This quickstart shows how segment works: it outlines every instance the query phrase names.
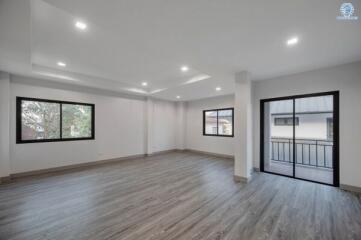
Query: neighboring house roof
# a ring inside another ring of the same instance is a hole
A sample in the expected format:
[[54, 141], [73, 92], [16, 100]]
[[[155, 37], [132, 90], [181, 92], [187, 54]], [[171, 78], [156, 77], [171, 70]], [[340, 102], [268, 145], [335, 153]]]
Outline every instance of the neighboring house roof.
[[[297, 114], [304, 113], [311, 113], [328, 112], [332, 112], [333, 110], [333, 100], [332, 96], [319, 96], [321, 97], [304, 98], [296, 99], [295, 105], [296, 104], [295, 109]], [[291, 100], [284, 100], [282, 101], [275, 101], [270, 103], [270, 113], [273, 114], [292, 114], [293, 108], [293, 101]]]

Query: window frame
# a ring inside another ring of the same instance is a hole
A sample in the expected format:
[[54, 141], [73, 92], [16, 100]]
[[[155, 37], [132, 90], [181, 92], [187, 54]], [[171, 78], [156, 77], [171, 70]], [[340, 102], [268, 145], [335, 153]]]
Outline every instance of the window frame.
[[[275, 117], [274, 120], [274, 126], [293, 126], [293, 117]], [[287, 119], [286, 123], [287, 122], [290, 120], [292, 121], [291, 124], [281, 124], [277, 123], [277, 119], [278, 120], [281, 119]], [[299, 126], [299, 117], [295, 117], [295, 126]]]
[[[66, 101], [54, 100], [37, 98], [25, 97], [21, 97], [17, 96], [16, 99], [16, 143], [18, 144], [33, 143], [56, 142], [74, 141], [87, 140], [95, 140], [95, 104], [78, 102]], [[22, 137], [22, 101], [33, 101], [59, 104], [60, 110], [60, 125], [59, 123], [60, 131], [60, 138], [52, 139], [39, 139], [23, 140]], [[91, 106], [91, 137], [66, 138], [62, 138], [62, 126], [63, 122], [62, 115], [62, 104], [67, 104], [87, 106]]]
[[[225, 137], [234, 137], [234, 108], [222, 108], [218, 109], [215, 109], [203, 110], [203, 136], [208, 136]], [[218, 113], [219, 111], [223, 111], [225, 110], [231, 110], [232, 112], [232, 133], [231, 135], [219, 134], [218, 127], [218, 120], [219, 118]], [[217, 134], [210, 134], [206, 133], [206, 112], [213, 112], [211, 111], [216, 111], [217, 113]]]

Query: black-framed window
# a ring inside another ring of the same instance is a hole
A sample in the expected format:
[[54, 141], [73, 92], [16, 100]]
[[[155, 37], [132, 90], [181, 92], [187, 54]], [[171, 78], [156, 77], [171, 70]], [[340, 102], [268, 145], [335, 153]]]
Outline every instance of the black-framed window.
[[208, 136], [216, 136], [233, 137], [234, 135], [234, 129], [233, 125], [234, 121], [234, 109], [232, 108], [225, 108], [223, 109], [204, 110], [203, 113], [203, 135]]
[[[278, 117], [274, 118], [274, 125], [277, 126], [293, 126], [293, 117]], [[295, 117], [295, 125], [299, 125], [299, 118], [297, 117]]]
[[52, 100], [33, 98], [17, 97], [16, 101], [17, 111], [16, 121], [17, 143], [53, 142], [60, 141], [90, 140], [95, 138], [95, 105], [93, 104], [73, 102]]

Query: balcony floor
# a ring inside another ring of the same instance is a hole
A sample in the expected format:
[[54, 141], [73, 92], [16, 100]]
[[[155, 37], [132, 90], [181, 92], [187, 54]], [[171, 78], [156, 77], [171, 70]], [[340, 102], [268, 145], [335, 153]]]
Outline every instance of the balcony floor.
[[[296, 172], [295, 174], [297, 178], [301, 178], [303, 179], [315, 181], [329, 184], [333, 184], [333, 169], [329, 169], [310, 166], [307, 166], [296, 164]], [[280, 162], [274, 161], [270, 161], [270, 163], [269, 167], [265, 166], [265, 170], [269, 172], [272, 172], [285, 175], [289, 175], [292, 176], [293, 172], [293, 164], [289, 163]]]

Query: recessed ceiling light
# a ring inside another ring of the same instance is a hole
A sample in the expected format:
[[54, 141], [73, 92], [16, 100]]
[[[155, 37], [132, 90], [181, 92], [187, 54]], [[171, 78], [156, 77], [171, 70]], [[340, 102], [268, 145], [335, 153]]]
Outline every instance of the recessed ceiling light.
[[221, 91], [223, 89], [220, 87], [216, 87], [215, 90], [217, 91]]
[[66, 63], [62, 62], [59, 61], [57, 64], [57, 65], [62, 67], [66, 67]]
[[178, 99], [182, 98], [178, 95], [178, 96], [175, 97]]
[[287, 40], [287, 45], [290, 46], [297, 44], [299, 40], [298, 37], [293, 37]]
[[185, 72], [189, 71], [189, 67], [187, 66], [182, 66], [181, 69], [182, 72]]
[[149, 84], [146, 82], [142, 82], [142, 86], [147, 86]]
[[82, 30], [86, 30], [87, 28], [87, 27], [86, 23], [80, 21], [76, 21], [75, 25], [78, 29]]

